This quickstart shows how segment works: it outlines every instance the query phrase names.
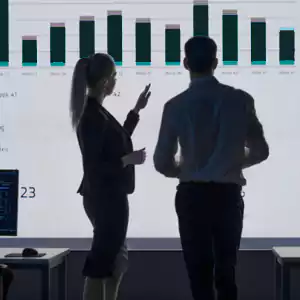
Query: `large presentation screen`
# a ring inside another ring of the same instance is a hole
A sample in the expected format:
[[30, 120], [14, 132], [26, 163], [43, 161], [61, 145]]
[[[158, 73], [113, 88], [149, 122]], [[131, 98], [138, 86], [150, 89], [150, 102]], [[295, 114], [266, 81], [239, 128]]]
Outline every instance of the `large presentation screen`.
[[69, 114], [69, 101], [72, 72], [76, 61], [95, 52], [108, 52], [114, 59], [117, 65], [117, 85], [114, 94], [105, 100], [105, 107], [122, 123], [147, 83], [151, 83], [152, 95], [147, 108], [141, 112], [141, 120], [133, 136], [134, 148], [146, 147], [148, 158], [145, 164], [136, 168], [136, 192], [130, 196], [130, 220], [128, 236], [138, 238], [169, 238], [178, 237], [177, 219], [174, 207], [177, 180], [165, 178], [154, 170], [152, 158], [158, 135], [163, 107], [167, 100], [189, 87], [189, 75], [182, 66], [184, 42], [194, 35], [209, 35], [218, 43], [219, 66], [215, 75], [222, 82], [244, 89], [254, 97], [258, 116], [263, 123], [265, 134], [270, 146], [270, 157], [265, 163], [247, 170], [245, 174], [249, 184], [245, 187], [245, 208], [244, 237], [298, 237], [300, 230], [300, 193], [299, 189], [300, 169], [300, 81], [297, 30], [299, 23], [300, 8], [298, 0], [241, 0], [237, 1], [213, 0], [114, 0], [0, 0], [0, 170], [19, 170], [18, 230], [17, 235], [24, 238], [41, 237], [69, 237], [80, 238], [92, 236], [92, 228], [84, 212], [81, 198], [76, 192], [83, 174], [80, 154], [75, 134], [72, 130]]

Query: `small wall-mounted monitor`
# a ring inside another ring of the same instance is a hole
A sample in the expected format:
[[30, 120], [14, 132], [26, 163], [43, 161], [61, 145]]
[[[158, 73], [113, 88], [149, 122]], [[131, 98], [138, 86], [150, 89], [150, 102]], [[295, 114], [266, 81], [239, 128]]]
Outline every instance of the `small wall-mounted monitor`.
[[19, 179], [19, 170], [0, 170], [0, 236], [17, 236], [18, 211], [18, 201]]

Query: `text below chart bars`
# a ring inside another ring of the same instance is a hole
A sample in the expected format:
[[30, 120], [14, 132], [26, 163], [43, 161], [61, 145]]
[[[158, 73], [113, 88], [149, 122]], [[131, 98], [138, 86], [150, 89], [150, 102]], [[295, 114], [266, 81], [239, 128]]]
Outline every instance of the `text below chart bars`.
[[165, 64], [168, 66], [179, 66], [181, 62], [181, 34], [180, 25], [178, 24], [167, 24], [165, 28]]
[[117, 66], [122, 66], [123, 62], [123, 34], [122, 15], [122, 11], [116, 10], [110, 10], [107, 14], [107, 47], [108, 53], [114, 60]]
[[147, 66], [151, 65], [151, 22], [149, 18], [141, 18], [136, 20], [135, 26], [136, 34], [136, 65], [139, 66]]
[[279, 37], [279, 57], [280, 65], [294, 65], [295, 63], [295, 32], [294, 28], [280, 28]]
[[79, 32], [79, 42], [80, 54], [80, 58], [86, 58], [90, 56], [91, 55], [95, 54], [95, 21], [94, 16], [82, 16], [80, 17]]
[[66, 34], [65, 23], [51, 23], [50, 26], [50, 60], [51, 66], [64, 66], [66, 62]]
[[251, 64], [254, 65], [265, 65], [266, 63], [266, 19], [264, 18], [252, 18], [251, 21]]
[[23, 36], [22, 39], [22, 65], [25, 66], [37, 66], [37, 36]]
[[222, 19], [222, 33], [223, 39], [222, 43], [223, 57], [223, 64], [226, 65], [237, 65], [238, 63], [238, 14], [237, 10], [231, 9], [229, 10], [223, 10]]
[[0, 0], [0, 67], [5, 67], [9, 65], [9, 5], [8, 0]]
[[208, 36], [209, 34], [209, 7], [208, 0], [194, 0], [193, 11], [193, 32], [194, 36]]

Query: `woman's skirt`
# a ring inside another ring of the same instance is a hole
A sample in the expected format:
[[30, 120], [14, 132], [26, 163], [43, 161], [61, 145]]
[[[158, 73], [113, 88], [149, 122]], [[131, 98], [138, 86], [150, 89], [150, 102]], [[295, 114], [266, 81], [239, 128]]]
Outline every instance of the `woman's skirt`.
[[93, 236], [92, 245], [85, 262], [83, 270], [83, 274], [85, 277], [96, 278], [105, 278], [113, 276], [116, 273], [124, 273], [127, 269], [128, 257], [126, 243], [125, 245], [129, 216], [129, 211], [127, 194], [114, 190], [108, 190], [110, 191], [105, 191], [99, 196], [88, 197], [84, 196], [83, 200], [86, 213], [93, 226]]

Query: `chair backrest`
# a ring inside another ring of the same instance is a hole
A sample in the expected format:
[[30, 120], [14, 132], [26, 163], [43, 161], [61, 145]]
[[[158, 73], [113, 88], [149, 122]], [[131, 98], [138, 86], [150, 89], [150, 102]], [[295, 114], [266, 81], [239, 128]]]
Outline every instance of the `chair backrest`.
[[3, 283], [4, 269], [8, 268], [8, 266], [3, 264], [0, 264], [0, 300], [3, 300], [4, 298], [4, 288]]
[[0, 266], [0, 300], [3, 300], [3, 268], [4, 267]]

